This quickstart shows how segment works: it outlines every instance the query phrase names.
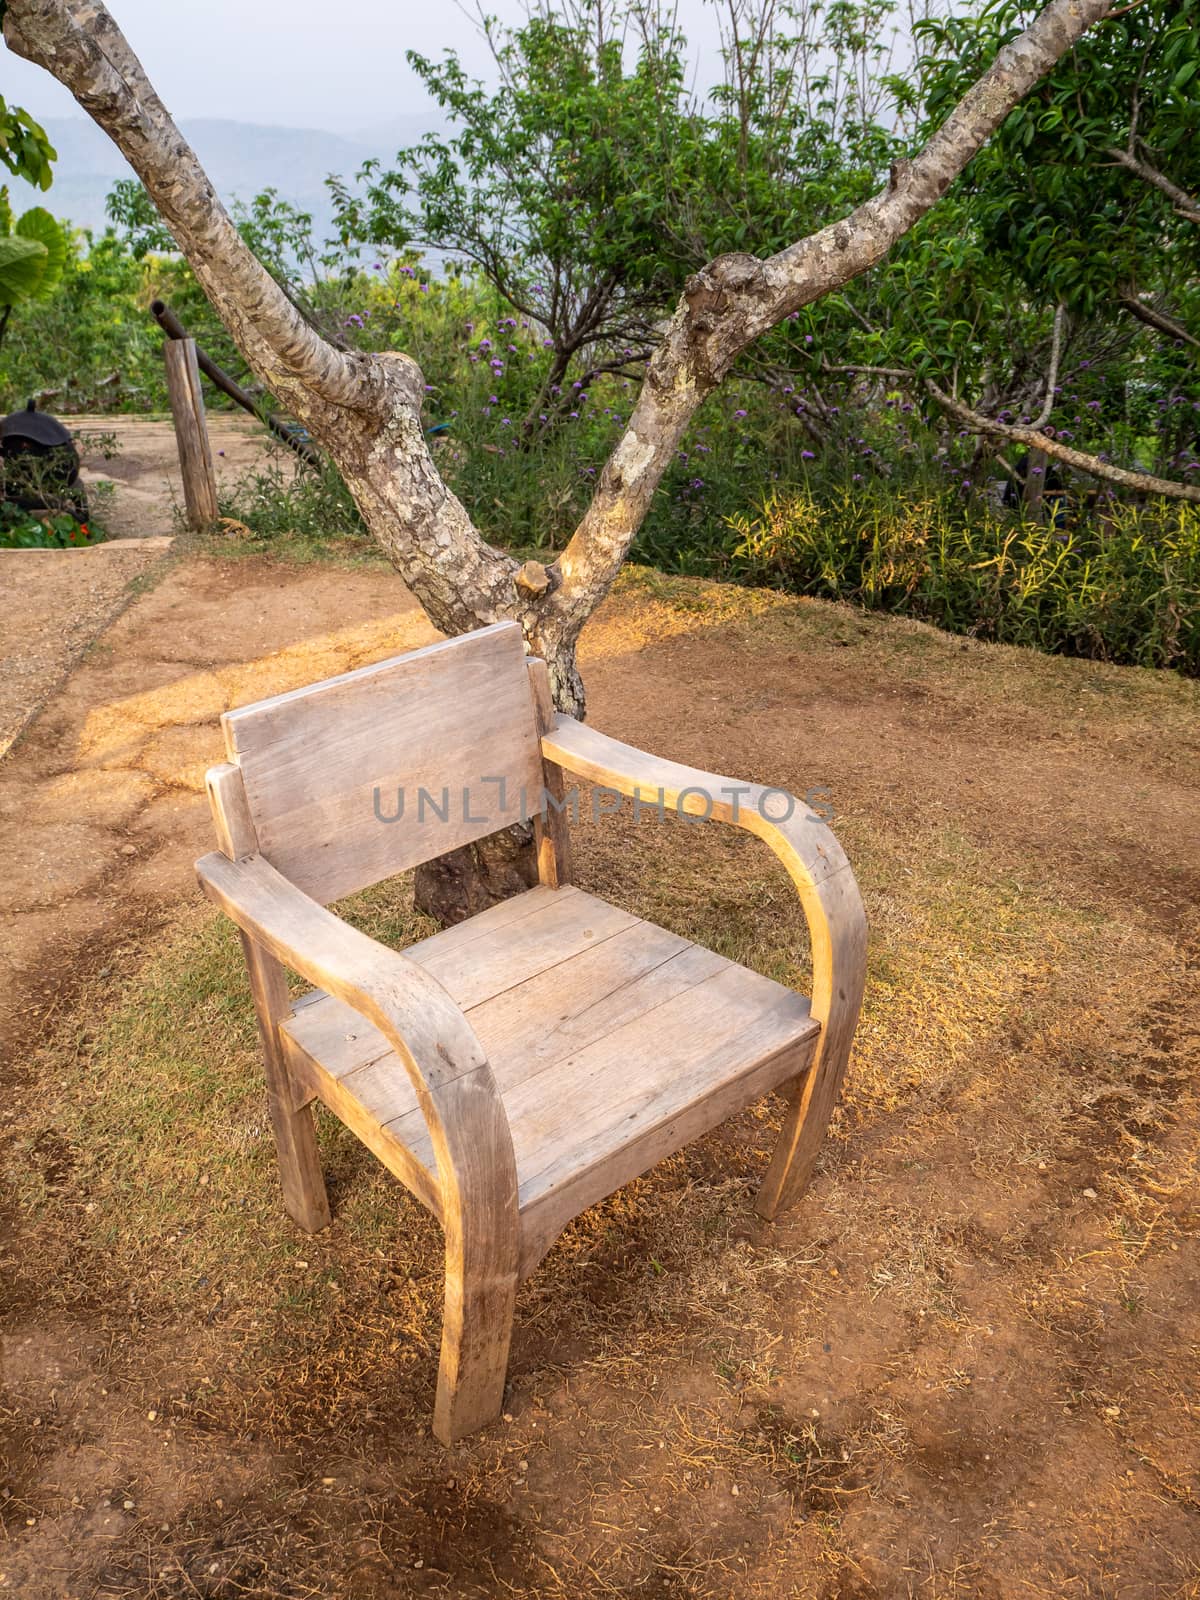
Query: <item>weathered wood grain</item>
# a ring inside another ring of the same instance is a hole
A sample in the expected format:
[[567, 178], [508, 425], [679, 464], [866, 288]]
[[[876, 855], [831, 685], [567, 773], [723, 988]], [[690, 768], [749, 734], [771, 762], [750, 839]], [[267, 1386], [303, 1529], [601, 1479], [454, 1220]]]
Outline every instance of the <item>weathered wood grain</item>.
[[[566, 788], [561, 768], [554, 763], [543, 760], [544, 797], [534, 817], [535, 840], [537, 849], [539, 880], [545, 885], [557, 889], [571, 879], [571, 855], [569, 821], [564, 806]], [[536, 727], [539, 738], [553, 726], [555, 711], [547, 665], [541, 658], [533, 657], [527, 660]]]
[[352, 1008], [383, 1033], [411, 1083], [427, 1127], [436, 1165], [446, 1252], [446, 1306], [435, 1420], [437, 1434], [448, 1443], [495, 1417], [501, 1406], [518, 1264], [516, 1176], [511, 1139], [495, 1082], [473, 1030], [442, 986], [422, 968], [352, 928], [286, 880], [261, 855], [236, 862], [214, 853], [196, 863], [201, 885], [241, 929], [276, 958]]
[[810, 929], [813, 976], [812, 1015], [821, 1025], [821, 1036], [808, 1072], [792, 1086], [791, 1109], [756, 1204], [768, 1219], [799, 1199], [807, 1184], [846, 1070], [865, 984], [866, 922], [859, 892], [846, 856], [829, 828], [808, 808], [785, 793], [656, 758], [561, 715], [542, 740], [543, 754], [570, 772], [650, 804], [662, 803], [683, 813], [728, 822], [760, 836], [782, 860], [797, 889]]
[[216, 521], [218, 513], [217, 491], [194, 340], [167, 340], [164, 347], [167, 388], [177, 442], [188, 526], [202, 532]]
[[[518, 1183], [522, 1276], [533, 1268], [555, 1236], [573, 1217], [766, 1092], [784, 1086], [804, 1069], [819, 1034], [806, 1000], [793, 991], [571, 886], [556, 891], [540, 886], [511, 901], [406, 950], [406, 959], [437, 975], [464, 1010], [492, 1069], [512, 1138]], [[436, 1162], [417, 1096], [394, 1060], [386, 1035], [358, 1020], [345, 1004], [324, 997], [300, 1008], [282, 1025], [289, 1047], [320, 1067], [317, 1092], [339, 1114], [354, 1101], [351, 1126], [416, 1193]]]
[[515, 823], [536, 805], [544, 775], [518, 626], [502, 623], [227, 713], [222, 718], [229, 754], [239, 765], [262, 854], [290, 881], [324, 904]]
[[[552, 712], [544, 666], [524, 662], [518, 630], [502, 625], [227, 715], [225, 732], [234, 761], [211, 769], [207, 782], [221, 851], [196, 863], [201, 885], [240, 927], [259, 1020], [286, 1207], [304, 1228], [324, 1226], [329, 1212], [316, 1154], [310, 1101], [321, 1100], [441, 1219], [446, 1245], [446, 1301], [434, 1431], [449, 1442], [495, 1418], [502, 1401], [516, 1287], [576, 1214], [774, 1088], [788, 1093], [788, 1115], [757, 1204], [770, 1217], [803, 1192], [845, 1070], [865, 979], [865, 922], [852, 871], [829, 829], [789, 795], [653, 758]], [[447, 837], [419, 819], [382, 825], [364, 801], [374, 783], [462, 785], [474, 838], [504, 825], [507, 807], [563, 791], [568, 772], [649, 803], [730, 822], [760, 835], [784, 862], [803, 902], [812, 936], [814, 1001], [571, 885], [566, 819], [549, 817], [539, 831], [540, 884], [397, 955], [354, 929], [319, 903], [447, 849]], [[317, 988], [289, 1004], [285, 963]], [[482, 785], [502, 775], [519, 793]]]

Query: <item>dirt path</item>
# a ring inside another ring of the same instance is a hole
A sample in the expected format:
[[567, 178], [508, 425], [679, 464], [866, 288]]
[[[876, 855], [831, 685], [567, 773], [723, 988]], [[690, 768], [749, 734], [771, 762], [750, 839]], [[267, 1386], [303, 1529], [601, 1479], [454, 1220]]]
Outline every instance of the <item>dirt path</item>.
[[[171, 1020], [189, 974], [216, 960], [189, 866], [210, 844], [202, 772], [220, 754], [219, 711], [412, 646], [432, 630], [393, 574], [189, 556], [109, 628], [0, 770], [5, 837], [3, 1030], [10, 1048], [1, 1122], [11, 1192], [3, 1347], [0, 1586], [24, 1596], [550, 1596], [745, 1597], [1078, 1596], [1170, 1600], [1200, 1593], [1200, 1507], [1197, 1114], [1200, 695], [1176, 679], [992, 649], [821, 604], [632, 576], [589, 629], [583, 663], [596, 725], [665, 756], [828, 795], [867, 898], [874, 939], [869, 1002], [843, 1111], [811, 1196], [776, 1229], [754, 1224], [747, 1205], [771, 1128], [748, 1115], [584, 1219], [523, 1293], [508, 1422], [449, 1454], [424, 1435], [437, 1342], [437, 1235], [376, 1167], [329, 1133], [337, 1223], [301, 1244], [278, 1209], [252, 1097], [253, 1043], [228, 1066], [228, 1040], [245, 1019], [211, 983], [193, 1020]], [[579, 828], [581, 883], [777, 972], [800, 924], [781, 874], [724, 834], [625, 821]], [[91, 1055], [109, 1007], [119, 1021], [112, 1054]]]
[[[94, 446], [83, 454], [83, 475], [94, 505], [100, 507], [109, 536], [116, 539], [143, 538], [177, 532], [176, 508], [182, 506], [182, 492], [176, 440], [170, 419], [146, 419], [130, 416], [72, 417], [70, 426], [94, 444], [104, 435], [115, 440], [115, 453], [109, 456]], [[207, 421], [218, 487], [226, 488], [263, 463], [265, 430], [243, 413], [210, 413]], [[283, 450], [279, 457], [286, 464], [289, 459]]]
[[0, 758], [7, 751], [27, 723], [53, 693], [78, 658], [126, 604], [134, 581], [147, 577], [167, 555], [173, 542], [170, 538], [147, 538], [102, 544], [78, 550], [0, 550], [0, 593], [5, 601], [0, 613]]
[[[178, 528], [175, 510], [181, 495], [177, 446], [169, 420], [80, 416], [71, 423], [84, 443], [83, 474], [95, 510], [99, 511], [110, 539], [104, 544], [78, 551], [0, 551], [0, 592], [5, 600], [0, 620], [0, 757], [51, 695], [74, 663], [126, 604], [139, 583], [149, 579], [170, 550]], [[264, 430], [246, 416], [210, 416], [210, 437], [219, 484], [230, 486], [264, 461]]]

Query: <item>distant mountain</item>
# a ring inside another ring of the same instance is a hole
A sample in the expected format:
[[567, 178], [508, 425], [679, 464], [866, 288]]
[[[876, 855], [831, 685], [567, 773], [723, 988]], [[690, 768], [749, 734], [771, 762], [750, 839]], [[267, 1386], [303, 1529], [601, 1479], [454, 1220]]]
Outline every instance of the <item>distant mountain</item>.
[[[332, 215], [323, 180], [332, 172], [350, 178], [368, 156], [390, 158], [400, 146], [415, 143], [431, 124], [421, 117], [403, 117], [365, 131], [362, 137], [346, 138], [320, 130], [287, 128], [215, 119], [184, 119], [180, 129], [195, 149], [222, 199], [229, 205], [236, 199], [248, 200], [263, 189], [274, 187], [284, 199], [313, 214], [320, 239]], [[114, 182], [133, 173], [110, 140], [92, 121], [82, 118], [47, 119], [43, 125], [58, 154], [52, 188], [42, 196], [23, 184], [9, 182], [17, 208], [39, 203], [77, 226], [102, 230], [105, 224], [104, 201]]]

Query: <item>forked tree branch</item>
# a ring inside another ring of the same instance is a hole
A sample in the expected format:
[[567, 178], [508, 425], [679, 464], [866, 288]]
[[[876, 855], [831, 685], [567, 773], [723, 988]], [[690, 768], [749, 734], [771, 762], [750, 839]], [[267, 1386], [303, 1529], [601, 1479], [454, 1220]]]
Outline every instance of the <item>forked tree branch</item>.
[[560, 707], [579, 711], [583, 694], [573, 660], [579, 629], [609, 589], [691, 417], [747, 347], [785, 317], [869, 269], [933, 206], [1016, 104], [1106, 11], [1110, 0], [1052, 0], [1024, 33], [1009, 43], [919, 154], [894, 166], [888, 187], [847, 216], [764, 261], [748, 254], [719, 257], [691, 279], [655, 353], [629, 423], [601, 475], [596, 494], [540, 598], [515, 588], [516, 562], [486, 544], [433, 465], [420, 424], [422, 377], [410, 356], [337, 351], [310, 327], [241, 240], [191, 149], [175, 127], [106, 7], [97, 0], [8, 0], [2, 17], [5, 42], [60, 80], [126, 155], [164, 217], [206, 292], [255, 372], [307, 425], [336, 462], [373, 533], [439, 627], [453, 633], [506, 615], [519, 618], [531, 647], [548, 657]]

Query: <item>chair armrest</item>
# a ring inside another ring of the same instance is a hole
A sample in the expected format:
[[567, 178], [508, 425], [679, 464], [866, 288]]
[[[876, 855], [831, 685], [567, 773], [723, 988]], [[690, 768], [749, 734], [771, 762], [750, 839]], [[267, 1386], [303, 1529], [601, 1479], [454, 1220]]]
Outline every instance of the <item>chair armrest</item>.
[[218, 851], [195, 863], [200, 886], [244, 932], [292, 969], [348, 1005], [381, 1030], [407, 1070], [428, 1124], [437, 1159], [446, 1216], [482, 1183], [495, 1189], [515, 1211], [517, 1187], [511, 1137], [502, 1102], [485, 1054], [465, 1015], [439, 982], [416, 963], [359, 932], [289, 882], [258, 854], [234, 861]]
[[805, 1109], [812, 1108], [812, 1125], [823, 1124], [835, 1101], [846, 1067], [865, 985], [866, 957], [866, 921], [860, 894], [848, 860], [831, 830], [806, 805], [780, 790], [734, 780], [658, 758], [609, 737], [561, 713], [541, 741], [543, 757], [570, 772], [647, 804], [666, 805], [691, 816], [728, 822], [760, 836], [781, 859], [795, 884], [810, 930], [813, 971], [812, 1016], [821, 1023], [822, 1031], [805, 1095]]

